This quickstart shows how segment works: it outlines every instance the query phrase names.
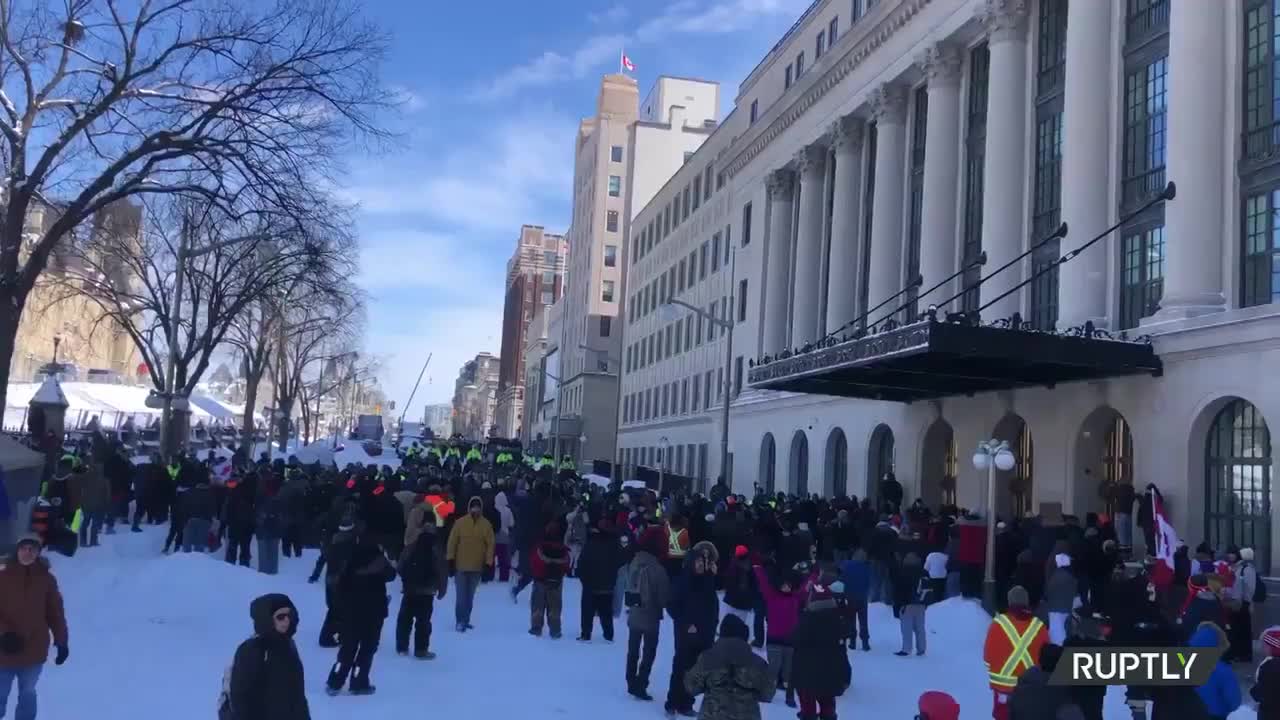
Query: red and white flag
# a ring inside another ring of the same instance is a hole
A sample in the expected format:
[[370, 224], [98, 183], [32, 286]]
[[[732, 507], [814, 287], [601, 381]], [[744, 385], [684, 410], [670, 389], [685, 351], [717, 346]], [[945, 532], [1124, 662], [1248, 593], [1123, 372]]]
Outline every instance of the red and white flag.
[[628, 72], [635, 72], [635, 67], [628, 55], [623, 51], [620, 58], [620, 64], [623, 71]]
[[1174, 575], [1174, 554], [1180, 542], [1179, 538], [1165, 512], [1161, 495], [1157, 492], [1151, 492], [1151, 500], [1153, 507], [1152, 519], [1155, 524], [1155, 542], [1154, 555], [1156, 562], [1150, 573], [1152, 583], [1160, 587], [1166, 586], [1171, 583]]

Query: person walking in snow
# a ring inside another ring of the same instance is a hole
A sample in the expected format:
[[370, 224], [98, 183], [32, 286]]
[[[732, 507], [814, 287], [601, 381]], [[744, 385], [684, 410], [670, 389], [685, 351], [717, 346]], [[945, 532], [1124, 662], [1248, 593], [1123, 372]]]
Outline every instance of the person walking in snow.
[[806, 598], [811, 580], [809, 568], [803, 562], [794, 568], [781, 574], [778, 588], [773, 586], [764, 568], [758, 565], [753, 568], [766, 610], [767, 620], [766, 653], [770, 669], [776, 678], [782, 678], [781, 684], [786, 693], [785, 702], [788, 707], [796, 707], [795, 694], [791, 682], [793, 655], [792, 636], [799, 619], [802, 606]]
[[254, 635], [237, 647], [225, 692], [225, 707], [231, 720], [310, 720], [303, 665], [294, 640], [299, 620], [297, 609], [287, 595], [274, 593], [260, 596], [250, 603], [249, 613], [253, 623]]
[[675, 649], [665, 709], [668, 715], [696, 716], [692, 709], [694, 699], [685, 687], [684, 676], [693, 667], [701, 653], [712, 646], [719, 623], [719, 598], [716, 591], [717, 551], [712, 543], [704, 541], [694, 545], [687, 556], [684, 572], [673, 584], [669, 609], [675, 631]]
[[1073, 609], [1081, 604], [1079, 600], [1079, 583], [1071, 568], [1071, 556], [1065, 553], [1058, 553], [1054, 558], [1055, 568], [1050, 575], [1045, 588], [1045, 601], [1048, 618], [1049, 642], [1062, 646], [1067, 637], [1066, 626]]
[[899, 617], [902, 640], [902, 647], [895, 655], [901, 657], [909, 656], [913, 637], [916, 653], [919, 657], [925, 654], [927, 641], [925, 619], [927, 606], [931, 602], [933, 594], [933, 585], [923, 569], [918, 554], [909, 551], [904, 558], [903, 562], [893, 570], [893, 611]]
[[68, 632], [62, 597], [55, 577], [50, 570], [48, 561], [41, 556], [41, 541], [36, 535], [25, 535], [17, 542], [14, 557], [0, 561], [0, 718], [5, 715], [10, 692], [15, 682], [19, 688], [15, 716], [19, 720], [35, 720], [37, 711], [36, 685], [48, 657], [51, 637], [56, 650], [55, 665], [62, 666], [69, 657]]
[[194, 551], [204, 552], [208, 550], [209, 540], [213, 520], [216, 515], [216, 500], [206, 475], [199, 480], [195, 486], [183, 494], [179, 502], [182, 507], [181, 513], [185, 520], [181, 542], [182, 552], [187, 553]]
[[369, 695], [376, 691], [370, 680], [372, 662], [378, 646], [389, 605], [386, 584], [396, 577], [396, 571], [377, 543], [365, 533], [360, 536], [352, 550], [351, 557], [339, 580], [337, 592], [340, 610], [340, 631], [341, 645], [327, 682], [327, 692], [332, 695], [340, 692], [350, 676], [350, 692], [356, 695]]
[[670, 589], [667, 573], [658, 559], [666, 549], [667, 537], [663, 528], [653, 527], [642, 533], [635, 555], [626, 570], [627, 577], [623, 603], [627, 606], [628, 647], [626, 657], [626, 678], [628, 693], [637, 699], [648, 701], [654, 699], [647, 692], [652, 668], [655, 658], [663, 613], [669, 599]]
[[580, 630], [579, 641], [590, 642], [595, 618], [599, 618], [604, 638], [608, 642], [612, 642], [614, 637], [613, 612], [613, 596], [617, 585], [618, 569], [622, 565], [623, 551], [612, 530], [613, 526], [607, 519], [602, 519], [597, 526], [590, 530], [587, 541], [578, 560], [577, 575], [582, 584], [580, 608]]
[[413, 634], [413, 652], [415, 658], [429, 660], [437, 657], [429, 649], [432, 628], [431, 621], [435, 600], [445, 598], [448, 583], [447, 568], [442, 547], [438, 540], [438, 532], [434, 516], [426, 513], [418, 513], [413, 516], [418, 525], [418, 533], [412, 542], [407, 543], [397, 565], [402, 581], [402, 599], [396, 623], [396, 649], [398, 654], [405, 655], [409, 652], [411, 631]]
[[848, 650], [855, 650], [856, 640], [860, 638], [862, 651], [869, 651], [868, 595], [870, 590], [872, 569], [865, 550], [857, 548], [850, 559], [840, 563], [840, 577], [843, 587], [851, 623], [848, 632]]
[[544, 621], [549, 626], [551, 639], [561, 638], [561, 626], [563, 579], [569, 573], [570, 551], [561, 540], [562, 533], [558, 524], [553, 521], [545, 528], [544, 539], [534, 548], [530, 563], [534, 581], [530, 604], [531, 620], [530, 635], [541, 637]]
[[993, 695], [992, 720], [1009, 720], [1009, 698], [1021, 675], [1038, 663], [1041, 649], [1048, 642], [1048, 634], [1043, 622], [1031, 613], [1027, 591], [1020, 586], [1014, 586], [1007, 594], [1008, 612], [997, 615], [989, 626], [984, 643], [983, 657]]
[[720, 624], [719, 638], [711, 648], [701, 654], [694, 666], [685, 676], [686, 689], [694, 696], [704, 695], [698, 714], [699, 720], [761, 720], [759, 703], [770, 701], [775, 691], [776, 676], [764, 660], [754, 654], [748, 642], [749, 632], [747, 624], [736, 614], [727, 614]]
[[509, 501], [505, 491], [499, 491], [494, 499], [494, 506], [497, 512], [499, 520], [499, 527], [495, 528], [495, 555], [498, 568], [498, 582], [506, 583], [510, 580], [512, 541], [515, 530], [515, 522], [513, 513], [509, 506]]
[[226, 563], [248, 567], [252, 564], [251, 549], [255, 519], [256, 485], [251, 474], [247, 476], [234, 475], [227, 481], [226, 488], [227, 493], [221, 516], [221, 524], [227, 535]]
[[826, 585], [824, 579], [809, 587], [807, 602], [792, 636], [794, 655], [788, 688], [793, 688], [799, 699], [800, 710], [798, 717], [802, 720], [836, 720], [835, 699], [843, 694], [851, 682], [851, 669], [843, 638], [843, 621], [835, 596], [844, 593], [839, 581]]
[[455, 578], [456, 605], [455, 610], [456, 628], [458, 632], [464, 632], [473, 628], [471, 621], [474, 599], [485, 567], [493, 568], [495, 557], [495, 534], [491, 523], [482, 516], [483, 502], [479, 496], [472, 496], [468, 502], [468, 511], [466, 515], [456, 520], [448, 537], [446, 558], [449, 564], [450, 576]]

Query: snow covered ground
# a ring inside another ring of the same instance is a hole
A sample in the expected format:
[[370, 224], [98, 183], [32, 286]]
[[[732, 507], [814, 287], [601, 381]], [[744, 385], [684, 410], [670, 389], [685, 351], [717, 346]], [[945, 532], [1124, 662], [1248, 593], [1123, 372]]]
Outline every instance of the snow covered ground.
[[[661, 717], [670, 668], [671, 637], [665, 625], [650, 689], [656, 702], [643, 704], [624, 694], [625, 629], [612, 645], [597, 637], [590, 645], [577, 643], [579, 584], [571, 580], [565, 585], [564, 640], [528, 636], [528, 592], [513, 606], [505, 585], [491, 584], [480, 588], [473, 619], [476, 629], [462, 636], [453, 630], [453, 594], [437, 605], [431, 647], [440, 657], [428, 663], [399, 657], [394, 654], [394, 615], [399, 603], [399, 586], [394, 583], [392, 610], [373, 669], [376, 697], [326, 696], [322, 684], [335, 653], [315, 644], [324, 612], [323, 587], [305, 582], [315, 557], [281, 560], [281, 575], [270, 577], [199, 554], [162, 557], [160, 530], [105, 536], [103, 547], [84, 550], [72, 559], [53, 555], [53, 566], [66, 598], [72, 657], [64, 667], [47, 666], [39, 686], [42, 719], [157, 720], [175, 717], [212, 718], [224, 671], [238, 643], [250, 634], [249, 601], [264, 592], [288, 592], [300, 609], [298, 644], [305, 664], [313, 719], [326, 720], [353, 717], [404, 717], [422, 712], [441, 717], [508, 718], [592, 717], [606, 711], [611, 720], [650, 720]], [[929, 609], [929, 648], [926, 657], [894, 658], [899, 640], [897, 625], [885, 605], [872, 606], [872, 653], [852, 653], [853, 685], [839, 701], [840, 717], [904, 720], [915, 716], [915, 700], [924, 690], [941, 689], [958, 698], [964, 719], [990, 718], [990, 697], [980, 656], [987, 620], [976, 604], [952, 600]], [[773, 704], [763, 706], [764, 720], [790, 720], [796, 713], [783, 705], [781, 692]], [[1121, 693], [1113, 689], [1107, 698], [1106, 718], [1128, 720]], [[1232, 720], [1254, 719], [1254, 711], [1241, 709]]]

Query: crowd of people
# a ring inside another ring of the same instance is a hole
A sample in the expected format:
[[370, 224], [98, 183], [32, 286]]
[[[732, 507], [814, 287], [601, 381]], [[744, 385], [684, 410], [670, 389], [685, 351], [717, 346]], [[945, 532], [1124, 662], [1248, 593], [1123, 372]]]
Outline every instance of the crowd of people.
[[[327, 608], [316, 642], [338, 651], [325, 682], [329, 693], [374, 694], [373, 663], [393, 601], [389, 585], [401, 585], [394, 632], [396, 653], [429, 662], [435, 605], [453, 591], [455, 632], [472, 631], [476, 589], [488, 583], [508, 583], [513, 602], [529, 587], [529, 635], [561, 640], [564, 583], [581, 583], [578, 641], [615, 640], [615, 622], [626, 612], [625, 690], [638, 701], [651, 701], [651, 677], [665, 619], [671, 622], [673, 654], [663, 707], [668, 715], [712, 720], [757, 720], [760, 703], [779, 699], [805, 720], [835, 720], [837, 702], [853, 681], [850, 657], [870, 651], [869, 604], [889, 605], [900, 626], [896, 656], [926, 655], [929, 607], [946, 598], [981, 596], [987, 537], [985, 520], [955, 507], [902, 506], [901, 486], [887, 476], [876, 501], [767, 493], [735, 494], [721, 482], [705, 494], [596, 484], [578, 476], [570, 462], [454, 445], [407, 449], [398, 468], [303, 465], [293, 458], [281, 461], [185, 457], [143, 465], [118, 484], [108, 466], [120, 452], [105, 442], [86, 453], [61, 456], [43, 489], [36, 534], [18, 545], [18, 563], [0, 568], [0, 584], [45, 577], [41, 598], [57, 596], [57, 584], [38, 559], [41, 547], [94, 546], [96, 517], [108, 530], [132, 516], [132, 526], [169, 523], [163, 551], [222, 551], [227, 562], [256, 566], [265, 574], [278, 572], [279, 555], [301, 556], [304, 546], [321, 549], [309, 580], [322, 584]], [[1225, 660], [1204, 688], [1127, 687], [1133, 718], [1223, 719], [1241, 704], [1241, 690], [1228, 664], [1253, 662], [1252, 605], [1266, 597], [1249, 548], [1178, 548], [1172, 581], [1152, 572], [1152, 562], [1128, 562], [1128, 513], [1090, 514], [1083, 519], [1052, 512], [997, 524], [994, 547], [997, 608], [983, 649], [995, 720], [1101, 720], [1103, 687], [1062, 687], [1046, 682], [1067, 647], [1220, 645]], [[225, 677], [219, 717], [309, 719], [302, 664], [296, 648], [297, 610], [289, 596], [271, 593], [251, 604], [254, 635], [239, 647]], [[52, 636], [59, 664], [66, 659], [66, 623], [60, 616], [36, 617], [0, 586], [0, 681], [19, 683], [19, 720], [34, 718], [34, 687]], [[1266, 660], [1250, 690], [1263, 718], [1280, 716], [1280, 665]], [[960, 708], [946, 693], [927, 692], [918, 699], [921, 720], [955, 720]], [[1259, 636], [1268, 655], [1280, 655], [1280, 627]]]

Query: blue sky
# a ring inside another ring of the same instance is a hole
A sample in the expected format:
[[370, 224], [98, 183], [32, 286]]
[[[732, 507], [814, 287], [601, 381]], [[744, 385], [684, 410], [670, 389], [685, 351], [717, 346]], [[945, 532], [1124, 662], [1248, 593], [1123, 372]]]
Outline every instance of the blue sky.
[[402, 136], [389, 151], [359, 150], [351, 157], [343, 194], [360, 205], [358, 221], [362, 245], [360, 284], [371, 294], [365, 347], [385, 359], [382, 385], [401, 410], [428, 352], [435, 353], [409, 415], [418, 418], [425, 403], [449, 402], [459, 366], [480, 351], [499, 352], [505, 267], [523, 222], [563, 233], [571, 213], [572, 147], [578, 120], [592, 112], [600, 75], [616, 71], [623, 46], [634, 63], [642, 97], [658, 74], [698, 77], [721, 82], [722, 114], [730, 109], [738, 84], [812, 0], [648, 0], [623, 4], [610, 0], [555, 0], [533, 3], [502, 0], [481, 10], [466, 3], [425, 3], [418, 0], [371, 0], [368, 13], [393, 35], [383, 77], [402, 102], [400, 115], [390, 123]]

